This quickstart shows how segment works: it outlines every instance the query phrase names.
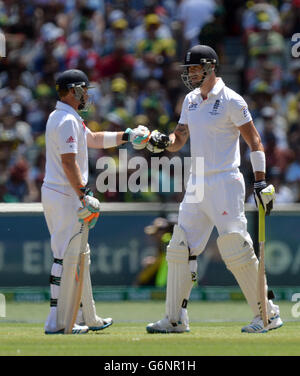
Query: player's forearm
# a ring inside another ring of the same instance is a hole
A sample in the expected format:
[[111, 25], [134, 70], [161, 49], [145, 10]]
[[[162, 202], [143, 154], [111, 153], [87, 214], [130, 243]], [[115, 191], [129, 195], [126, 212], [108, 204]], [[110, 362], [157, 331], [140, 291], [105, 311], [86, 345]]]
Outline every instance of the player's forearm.
[[187, 140], [187, 137], [176, 133], [173, 133], [169, 135], [169, 137], [171, 141], [171, 145], [166, 148], [169, 152], [176, 152], [180, 150], [185, 144]]
[[179, 138], [173, 133], [169, 135], [169, 140], [170, 138], [171, 142], [170, 146], [169, 146], [165, 149], [170, 152], [176, 152], [182, 148], [182, 142], [180, 142]]
[[119, 145], [123, 144], [128, 141], [126, 141], [122, 140], [122, 139], [124, 132], [96, 132], [89, 134], [89, 135], [87, 139], [87, 144], [89, 148], [100, 149], [119, 146]]
[[240, 127], [240, 131], [244, 139], [249, 147], [251, 152], [250, 155], [251, 163], [254, 171], [255, 181], [265, 180], [265, 160], [264, 147], [262, 143], [261, 138], [259, 134], [252, 121], [251, 121]]

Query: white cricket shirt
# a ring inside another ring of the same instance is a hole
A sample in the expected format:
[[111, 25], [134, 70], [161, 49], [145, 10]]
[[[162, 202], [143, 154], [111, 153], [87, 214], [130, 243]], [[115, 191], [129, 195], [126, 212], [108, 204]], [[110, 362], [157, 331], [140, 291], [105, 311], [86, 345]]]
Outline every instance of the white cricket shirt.
[[63, 169], [61, 159], [61, 154], [71, 153], [75, 153], [77, 162], [81, 173], [84, 184], [86, 184], [88, 180], [88, 161], [87, 138], [87, 133], [91, 131], [85, 126], [83, 120], [77, 112], [70, 106], [60, 101], [58, 101], [56, 105], [56, 109], [50, 114], [46, 126], [46, 163], [44, 185], [49, 187], [56, 188], [60, 191], [71, 192], [68, 188], [71, 187]]
[[204, 157], [204, 176], [220, 172], [233, 170], [240, 166], [239, 130], [238, 127], [252, 120], [247, 104], [241, 96], [226, 86], [220, 77], [213, 88], [208, 94], [207, 99], [203, 100], [199, 87], [186, 95], [182, 106], [182, 110], [179, 123], [188, 125], [190, 136], [191, 156], [193, 161], [197, 157]]

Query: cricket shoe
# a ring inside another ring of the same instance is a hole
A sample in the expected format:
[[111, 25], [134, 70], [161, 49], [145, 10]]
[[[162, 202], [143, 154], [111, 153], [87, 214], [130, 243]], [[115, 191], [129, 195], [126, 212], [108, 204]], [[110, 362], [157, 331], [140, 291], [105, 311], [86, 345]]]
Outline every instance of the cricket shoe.
[[98, 322], [91, 326], [89, 326], [89, 330], [94, 331], [99, 331], [104, 329], [112, 325], [113, 323], [113, 319], [111, 318], [106, 318], [102, 319], [98, 317]]
[[279, 328], [283, 325], [283, 323], [278, 313], [274, 313], [274, 315], [270, 317], [269, 316], [269, 321], [268, 326], [264, 327], [263, 321], [260, 315], [255, 316], [251, 323], [241, 329], [241, 332], [246, 333], [265, 333], [269, 331], [269, 330], [273, 330]]
[[[88, 333], [89, 329], [89, 327], [84, 325], [85, 326], [79, 326], [81, 325], [74, 324], [71, 335], [72, 334], [84, 334]], [[50, 335], [61, 334], [65, 334], [64, 329], [62, 329], [54, 332], [45, 330], [45, 334]]]
[[190, 330], [189, 326], [188, 321], [182, 322], [183, 321], [179, 321], [176, 323], [171, 323], [167, 317], [166, 317], [161, 320], [157, 321], [158, 322], [148, 324], [146, 328], [147, 332], [152, 334], [155, 333], [180, 333], [189, 332]]

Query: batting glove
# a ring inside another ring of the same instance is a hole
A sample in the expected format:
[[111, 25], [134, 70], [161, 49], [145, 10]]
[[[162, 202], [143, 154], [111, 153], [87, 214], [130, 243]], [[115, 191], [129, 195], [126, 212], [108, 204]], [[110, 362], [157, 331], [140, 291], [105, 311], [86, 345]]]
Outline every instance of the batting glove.
[[89, 228], [90, 229], [94, 228], [99, 217], [100, 213], [94, 213], [90, 212], [86, 207], [84, 208], [80, 208], [77, 213], [79, 222], [83, 223], [87, 223]]
[[100, 214], [100, 201], [93, 197], [93, 193], [90, 189], [86, 187], [83, 187], [79, 189], [81, 190], [83, 195], [80, 199], [82, 206], [78, 211], [77, 213], [79, 221], [79, 222], [88, 224], [89, 229], [91, 229], [95, 226]]
[[94, 197], [92, 192], [89, 188], [85, 187], [84, 187], [80, 189], [83, 193], [83, 195], [80, 199], [81, 203], [83, 208], [87, 208], [91, 213], [96, 213], [100, 212], [100, 204], [99, 200]]
[[148, 128], [142, 125], [137, 126], [139, 127], [133, 129], [129, 128], [128, 127], [124, 133], [124, 139], [126, 139], [132, 143], [134, 149], [139, 150], [144, 149], [146, 146], [149, 140], [150, 136], [150, 132]]
[[258, 207], [261, 203], [263, 207], [266, 214], [266, 215], [270, 215], [270, 213], [273, 208], [273, 204], [275, 200], [276, 196], [275, 193], [275, 189], [273, 185], [267, 185], [266, 180], [261, 180], [263, 181], [258, 181], [254, 183], [254, 196], [257, 207]]
[[157, 130], [154, 130], [151, 134], [149, 142], [147, 145], [147, 149], [153, 153], [155, 153], [154, 154], [163, 152], [171, 143], [169, 136], [166, 135], [162, 133]]

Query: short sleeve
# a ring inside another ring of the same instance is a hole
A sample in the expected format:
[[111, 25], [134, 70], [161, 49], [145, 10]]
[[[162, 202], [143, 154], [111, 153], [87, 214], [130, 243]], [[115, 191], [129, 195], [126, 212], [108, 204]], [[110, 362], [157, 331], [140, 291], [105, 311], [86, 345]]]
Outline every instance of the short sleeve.
[[86, 126], [85, 125], [85, 130], [86, 134], [92, 134], [93, 132]]
[[70, 120], [66, 120], [62, 124], [61, 123], [57, 129], [57, 136], [58, 146], [60, 154], [74, 153], [77, 154], [78, 152], [78, 138], [77, 125], [74, 121]]
[[188, 106], [188, 97], [186, 96], [183, 102], [182, 107], [181, 113], [179, 121], [179, 124], [188, 124], [188, 118], [187, 114]]
[[230, 112], [229, 116], [230, 116], [232, 122], [238, 127], [243, 125], [251, 121], [252, 117], [249, 111], [248, 106], [246, 102], [240, 95], [237, 95], [230, 100], [230, 104], [229, 106]]

